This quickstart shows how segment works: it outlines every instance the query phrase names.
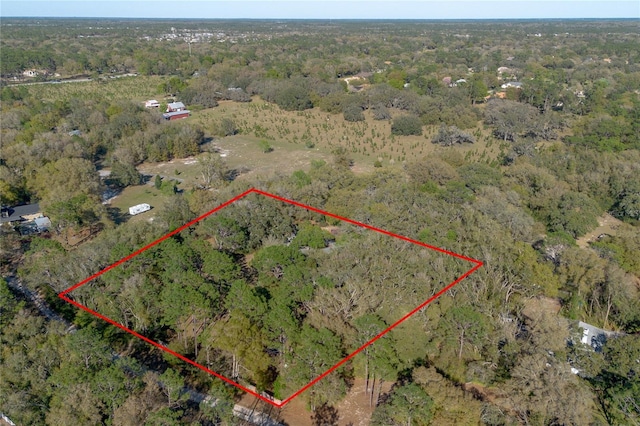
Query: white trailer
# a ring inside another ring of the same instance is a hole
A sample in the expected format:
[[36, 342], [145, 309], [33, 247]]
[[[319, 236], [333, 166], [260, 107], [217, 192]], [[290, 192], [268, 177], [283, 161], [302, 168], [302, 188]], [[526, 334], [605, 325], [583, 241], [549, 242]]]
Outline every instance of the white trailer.
[[132, 215], [136, 215], [150, 210], [151, 206], [150, 205], [146, 203], [142, 203], [131, 207], [129, 209], [129, 214]]

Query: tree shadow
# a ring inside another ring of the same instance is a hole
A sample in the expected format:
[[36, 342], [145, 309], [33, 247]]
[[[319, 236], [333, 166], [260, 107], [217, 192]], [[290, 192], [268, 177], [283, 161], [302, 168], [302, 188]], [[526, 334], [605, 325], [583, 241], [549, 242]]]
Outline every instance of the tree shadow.
[[245, 166], [239, 166], [239, 167], [232, 169], [228, 170], [223, 178], [227, 181], [233, 181], [239, 176], [243, 174], [248, 173], [251, 169]]
[[149, 183], [154, 175], [141, 174], [141, 180], [140, 178], [141, 185], [144, 185]]
[[118, 208], [109, 206], [108, 207], [107, 205], [106, 210], [108, 216], [116, 225], [120, 225], [127, 222], [130, 218], [130, 215], [127, 214], [123, 212]]
[[338, 425], [339, 416], [336, 408], [325, 404], [316, 409], [312, 417], [312, 421], [314, 426], [325, 426]]

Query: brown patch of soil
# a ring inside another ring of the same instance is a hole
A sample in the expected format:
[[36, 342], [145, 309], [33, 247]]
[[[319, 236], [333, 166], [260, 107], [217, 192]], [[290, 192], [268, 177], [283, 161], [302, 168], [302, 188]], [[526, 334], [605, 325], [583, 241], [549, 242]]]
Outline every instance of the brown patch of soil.
[[[375, 408], [370, 406], [370, 395], [364, 391], [365, 381], [361, 378], [357, 378], [354, 382], [353, 386], [345, 398], [336, 406], [339, 416], [339, 425], [364, 426], [368, 425], [372, 414]], [[382, 386], [381, 395], [389, 392], [393, 383], [391, 382], [384, 382]]]
[[[366, 426], [370, 423], [371, 416], [375, 408], [369, 406], [369, 395], [365, 393], [364, 388], [365, 383], [363, 378], [356, 378], [352, 387], [343, 400], [334, 406], [338, 416], [338, 421], [336, 424], [340, 426]], [[289, 425], [294, 426], [313, 426], [314, 424], [312, 419], [313, 413], [307, 408], [303, 398], [295, 398], [281, 410], [281, 419]], [[382, 389], [382, 394], [388, 393], [393, 383], [389, 382], [384, 382]]]
[[478, 383], [469, 382], [462, 385], [463, 390], [470, 393], [477, 399], [481, 401], [486, 402], [495, 403], [496, 399], [501, 397], [492, 389], [484, 386]]
[[541, 317], [545, 312], [553, 315], [557, 315], [561, 308], [561, 304], [557, 299], [541, 296], [526, 300], [522, 313], [522, 314], [531, 319], [537, 319]]
[[590, 242], [596, 241], [600, 235], [605, 234], [615, 236], [618, 229], [623, 222], [619, 220], [607, 213], [599, 217], [598, 220], [599, 225], [597, 228], [581, 237], [576, 240], [577, 245], [582, 248], [587, 248]]
[[335, 236], [339, 234], [340, 230], [340, 228], [336, 226], [324, 226], [326, 227], [321, 227], [322, 230], [326, 231]]

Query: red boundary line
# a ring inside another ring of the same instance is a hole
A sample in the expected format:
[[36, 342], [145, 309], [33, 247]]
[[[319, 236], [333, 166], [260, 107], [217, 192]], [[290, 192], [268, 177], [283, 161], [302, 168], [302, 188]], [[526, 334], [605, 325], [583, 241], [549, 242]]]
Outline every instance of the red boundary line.
[[[484, 264], [480, 261], [469, 257], [418, 241], [344, 217], [266, 192], [255, 188], [251, 188], [204, 214], [114, 263], [63, 291], [58, 294], [61, 299], [101, 319], [190, 364], [278, 408], [282, 407], [352, 358], [393, 329], [473, 273]], [[191, 226], [212, 214], [252, 193], [255, 193], [299, 207], [395, 238], [440, 252], [475, 264], [476, 265], [391, 325], [319, 376], [281, 402], [277, 403], [212, 370], [205, 367], [166, 347], [67, 297], [67, 294], [154, 246]]]

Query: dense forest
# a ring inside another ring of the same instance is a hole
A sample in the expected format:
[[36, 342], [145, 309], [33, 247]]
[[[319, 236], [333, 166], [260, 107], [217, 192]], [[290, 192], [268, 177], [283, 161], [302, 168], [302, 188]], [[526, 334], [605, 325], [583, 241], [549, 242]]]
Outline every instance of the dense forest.
[[[402, 21], [220, 21], [3, 19], [0, 46], [1, 103], [0, 198], [3, 208], [37, 202], [52, 224], [48, 232], [28, 234], [21, 225], [2, 224], [0, 299], [0, 411], [18, 424], [204, 425], [245, 423], [233, 405], [246, 403], [246, 396], [234, 387], [59, 299], [56, 294], [252, 187], [403, 236], [480, 260], [484, 266], [299, 396], [306, 424], [341, 424], [342, 406], [360, 387], [366, 396], [364, 425], [640, 424], [640, 43], [636, 21]], [[226, 377], [279, 399], [285, 399], [473, 266], [466, 262], [253, 193], [204, 219], [69, 294], [72, 299]], [[144, 108], [143, 100], [183, 101], [193, 114], [188, 119], [166, 122], [157, 109]], [[108, 198], [131, 200], [153, 196], [154, 209], [135, 218]], [[597, 345], [583, 344], [579, 321], [607, 331], [608, 338]], [[254, 408], [285, 424], [299, 424], [288, 412], [257, 404]], [[209, 395], [214, 405], [196, 396]]]

